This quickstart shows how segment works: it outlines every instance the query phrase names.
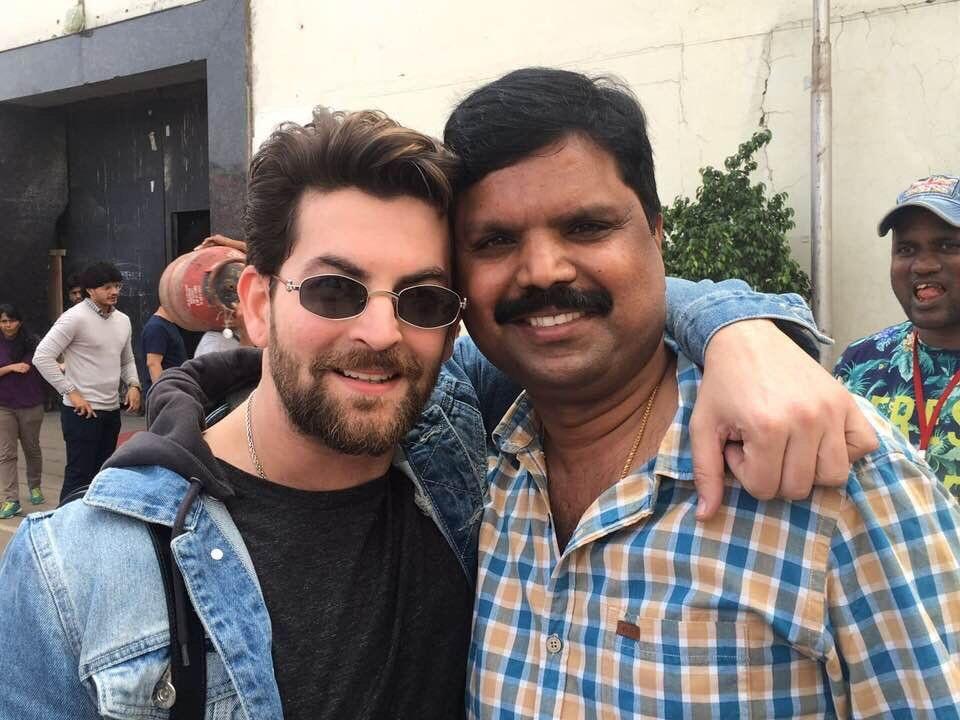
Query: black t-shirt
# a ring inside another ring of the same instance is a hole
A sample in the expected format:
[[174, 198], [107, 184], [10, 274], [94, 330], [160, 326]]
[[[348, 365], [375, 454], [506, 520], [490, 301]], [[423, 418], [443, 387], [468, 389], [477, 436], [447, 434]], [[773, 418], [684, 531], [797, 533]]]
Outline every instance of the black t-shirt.
[[171, 367], [177, 367], [187, 360], [186, 348], [178, 326], [171, 322], [157, 315], [152, 315], [144, 325], [141, 336], [141, 343], [144, 356], [151, 353], [162, 355], [161, 367], [165, 370]]
[[460, 718], [464, 715], [464, 694], [473, 594], [455, 555], [433, 521], [415, 505], [413, 484], [398, 471], [351, 489], [327, 492], [307, 492], [269, 483], [222, 462], [237, 496], [226, 502], [251, 555], [272, 622], [274, 666], [286, 720], [410, 718], [419, 720]]

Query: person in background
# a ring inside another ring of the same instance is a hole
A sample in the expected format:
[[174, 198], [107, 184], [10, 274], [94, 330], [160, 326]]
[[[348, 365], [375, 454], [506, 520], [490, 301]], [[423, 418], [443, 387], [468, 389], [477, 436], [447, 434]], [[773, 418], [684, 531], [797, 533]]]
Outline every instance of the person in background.
[[[81, 302], [85, 296], [82, 286], [79, 273], [71, 273], [67, 278], [65, 283], [67, 303], [65, 310]], [[62, 372], [65, 368], [63, 358], [61, 357], [57, 359]]]
[[196, 358], [206, 354], [233, 350], [245, 345], [249, 346], [249, 343], [243, 343], [242, 321], [239, 306], [234, 310], [233, 319], [235, 323], [233, 327], [226, 328], [222, 331], [214, 330], [204, 332], [192, 357]]
[[70, 307], [71, 307], [81, 302], [84, 298], [84, 293], [79, 273], [72, 273], [67, 277], [65, 286], [67, 291], [66, 295]]
[[867, 398], [921, 453], [952, 495], [960, 499], [960, 393], [955, 390], [960, 377], [960, 176], [936, 175], [916, 181], [898, 196], [895, 206], [879, 221], [878, 234], [882, 237], [893, 230], [890, 275], [891, 286], [908, 320], [851, 343], [835, 365], [834, 373], [852, 392]]
[[[40, 342], [34, 354], [34, 364], [42, 376], [62, 395], [61, 422], [66, 449], [66, 461], [60, 501], [76, 499], [115, 449], [121, 425], [120, 412], [119, 384], [122, 379], [127, 387], [125, 405], [132, 412], [138, 412], [141, 400], [140, 385], [131, 343], [131, 324], [128, 316], [116, 308], [122, 285], [122, 274], [112, 263], [96, 262], [85, 269], [80, 279], [88, 298], [64, 312]], [[63, 371], [56, 360], [62, 354], [67, 368]]]
[[185, 345], [179, 327], [171, 321], [170, 316], [161, 304], [144, 325], [141, 336], [141, 343], [149, 376], [149, 382], [148, 386], [157, 380], [163, 370], [180, 365], [188, 359]]
[[[241, 346], [250, 346], [244, 327], [241, 309], [238, 302], [234, 307], [229, 308], [230, 313], [227, 319], [227, 325], [223, 331], [213, 330], [204, 333], [194, 353], [194, 357], [199, 357], [208, 353], [230, 351]], [[220, 246], [226, 247], [246, 253], [246, 243], [220, 234], [214, 234], [206, 239], [194, 249], [199, 250], [207, 247]]]
[[38, 339], [24, 327], [21, 314], [13, 304], [3, 303], [0, 307], [0, 483], [3, 487], [4, 496], [0, 511], [0, 519], [8, 519], [21, 512], [17, 465], [18, 439], [24, 453], [31, 504], [41, 504], [45, 501], [41, 489], [42, 457], [39, 436], [43, 420], [45, 390], [43, 380], [31, 362]]

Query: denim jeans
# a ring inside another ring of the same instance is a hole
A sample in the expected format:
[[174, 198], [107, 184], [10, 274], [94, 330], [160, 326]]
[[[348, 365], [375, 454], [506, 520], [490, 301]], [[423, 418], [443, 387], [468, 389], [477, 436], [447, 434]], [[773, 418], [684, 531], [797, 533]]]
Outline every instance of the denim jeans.
[[96, 410], [96, 417], [85, 418], [75, 413], [74, 408], [63, 405], [61, 409], [61, 423], [66, 449], [66, 460], [63, 485], [60, 495], [60, 502], [76, 489], [89, 484], [107, 458], [112, 454], [116, 447], [121, 425], [120, 410]]

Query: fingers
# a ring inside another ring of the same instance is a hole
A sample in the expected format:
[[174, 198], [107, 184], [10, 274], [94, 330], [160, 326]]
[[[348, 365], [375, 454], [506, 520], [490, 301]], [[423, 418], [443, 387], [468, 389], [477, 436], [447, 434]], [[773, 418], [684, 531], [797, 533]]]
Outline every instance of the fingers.
[[777, 496], [780, 490], [783, 466], [789, 435], [789, 427], [785, 418], [775, 418], [761, 413], [754, 415], [747, 427], [742, 430], [742, 446], [739, 451], [734, 451], [737, 458], [736, 465], [731, 465], [731, 472], [749, 494], [759, 500], [769, 500]]
[[96, 417], [96, 414], [92, 407], [87, 403], [83, 403], [85, 404], [80, 405], [75, 408], [75, 412], [82, 417], [87, 418]]
[[[822, 447], [820, 440], [816, 435], [806, 434], [789, 436], [784, 452], [779, 496], [789, 500], [800, 500], [807, 497], [810, 493], [818, 470], [819, 452]], [[845, 462], [845, 451], [842, 458]]]
[[691, 446], [693, 457], [694, 481], [699, 498], [696, 514], [697, 521], [707, 520], [715, 514], [722, 500], [724, 489], [724, 462], [723, 447], [725, 439], [714, 427], [709, 427], [711, 420], [704, 418], [695, 408], [690, 427]]
[[129, 412], [135, 414], [139, 412], [142, 397], [139, 389], [133, 387], [128, 390], [126, 398], [126, 402]]
[[815, 484], [832, 487], [841, 487], [845, 485], [849, 477], [850, 463], [845, 437], [844, 424], [841, 422], [825, 431], [821, 439], [817, 459], [815, 478]]
[[813, 484], [835, 488], [848, 482], [850, 464], [878, 447], [876, 432], [848, 391], [840, 383], [768, 323], [736, 323], [715, 336], [707, 350], [705, 371], [691, 422], [691, 440], [697, 489], [702, 499], [698, 519], [711, 516], [723, 496], [721, 456], [725, 459], [730, 472], [753, 497], [768, 501], [776, 496], [792, 501], [807, 497]]
[[844, 427], [844, 441], [849, 463], [854, 463], [879, 447], [879, 442], [876, 431], [861, 411], [854, 399], [850, 396]]
[[800, 500], [809, 496], [814, 486], [843, 487], [848, 480], [851, 463], [877, 448], [878, 443], [875, 431], [851, 398], [849, 411], [846, 415], [834, 411], [834, 407], [825, 407], [817, 414], [798, 409], [795, 422], [782, 422], [776, 419], [758, 420], [743, 432], [744, 442], [740, 444], [728, 443], [724, 450], [724, 456], [731, 473], [751, 495], [760, 500], [767, 500], [778, 497], [788, 500]]

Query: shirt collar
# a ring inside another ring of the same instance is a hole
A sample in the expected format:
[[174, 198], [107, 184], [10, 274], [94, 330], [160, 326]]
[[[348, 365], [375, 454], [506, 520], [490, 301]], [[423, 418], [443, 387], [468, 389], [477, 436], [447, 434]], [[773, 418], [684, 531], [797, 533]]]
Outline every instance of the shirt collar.
[[[678, 386], [678, 405], [676, 413], [660, 444], [654, 467], [654, 473], [679, 480], [693, 480], [693, 465], [689, 429], [689, 424], [702, 375], [700, 369], [683, 354], [677, 353], [676, 381]], [[524, 390], [516, 400], [492, 434], [494, 444], [502, 453], [512, 455], [542, 450], [541, 422], [529, 397]]]
[[112, 308], [106, 312], [102, 311], [100, 308], [91, 298], [86, 297], [83, 302], [93, 309], [99, 316], [106, 319], [112, 314], [114, 308]]

